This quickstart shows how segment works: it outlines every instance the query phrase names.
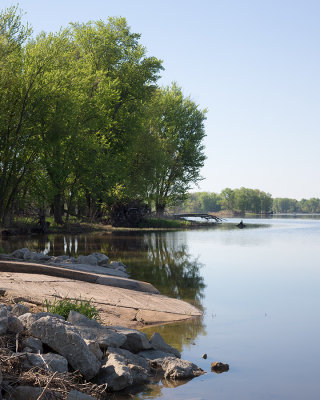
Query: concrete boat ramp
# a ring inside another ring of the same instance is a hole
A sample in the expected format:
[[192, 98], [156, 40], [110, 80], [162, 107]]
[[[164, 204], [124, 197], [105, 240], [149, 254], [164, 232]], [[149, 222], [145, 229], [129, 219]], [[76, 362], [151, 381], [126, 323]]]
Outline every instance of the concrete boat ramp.
[[81, 270], [78, 270], [76, 264], [55, 266], [39, 263], [15, 261], [3, 255], [0, 260], [0, 301], [17, 302], [23, 302], [42, 310], [42, 306], [45, 300], [53, 301], [54, 299], [65, 298], [89, 300], [98, 308], [103, 323], [110, 325], [120, 325], [130, 327], [141, 328], [146, 325], [165, 323], [184, 320], [193, 317], [201, 316], [202, 312], [190, 304], [180, 300], [161, 295], [150, 283], [130, 279], [121, 277], [92, 272], [92, 266], [81, 266]]

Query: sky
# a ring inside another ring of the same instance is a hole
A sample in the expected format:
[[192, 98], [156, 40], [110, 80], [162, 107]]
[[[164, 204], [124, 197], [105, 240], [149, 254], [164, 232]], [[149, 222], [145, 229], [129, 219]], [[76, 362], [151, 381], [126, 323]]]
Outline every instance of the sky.
[[[24, 19], [32, 25], [35, 35], [41, 31], [56, 31], [72, 22], [83, 22], [100, 19], [105, 20], [110, 16], [121, 16], [126, 18], [133, 32], [141, 34], [141, 42], [147, 49], [149, 55], [162, 59], [164, 68], [159, 84], [168, 85], [174, 81], [202, 108], [208, 109], [206, 124], [205, 152], [207, 159], [201, 173], [204, 178], [193, 191], [219, 192], [226, 187], [237, 188], [242, 187], [257, 188], [278, 197], [305, 198], [320, 197], [320, 23], [320, 0], [164, 0], [160, 1], [146, 0], [19, 0], [19, 6], [26, 14]], [[10, 0], [0, 0], [1, 9], [18, 3]]]

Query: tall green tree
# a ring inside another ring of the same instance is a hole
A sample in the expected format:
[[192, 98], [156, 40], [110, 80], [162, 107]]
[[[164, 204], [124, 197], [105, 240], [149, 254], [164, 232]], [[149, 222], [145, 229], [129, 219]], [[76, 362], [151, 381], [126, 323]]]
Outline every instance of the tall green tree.
[[174, 84], [172, 86], [157, 90], [149, 106], [149, 118], [146, 122], [145, 127], [146, 133], [154, 138], [154, 146], [148, 149], [149, 153], [153, 158], [152, 179], [150, 180], [148, 197], [152, 200], [158, 213], [163, 213], [166, 206], [184, 198], [191, 186], [201, 180], [200, 171], [205, 159], [203, 140], [205, 136], [204, 122], [206, 110], [201, 110], [197, 104], [188, 97], [184, 96], [180, 87]]
[[26, 71], [24, 67], [25, 52], [24, 45], [31, 34], [31, 28], [23, 25], [21, 20], [22, 16], [16, 7], [12, 7], [0, 12], [0, 222], [6, 223], [22, 182], [32, 170], [36, 153], [36, 144], [35, 139], [29, 129], [28, 120], [33, 108], [32, 100], [35, 82], [39, 73], [39, 67], [31, 71]]

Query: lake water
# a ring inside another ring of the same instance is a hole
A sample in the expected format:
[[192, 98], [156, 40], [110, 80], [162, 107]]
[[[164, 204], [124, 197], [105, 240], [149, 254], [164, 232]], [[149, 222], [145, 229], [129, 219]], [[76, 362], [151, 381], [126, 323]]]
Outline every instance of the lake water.
[[[100, 251], [128, 265], [132, 277], [152, 282], [162, 293], [191, 302], [204, 310], [204, 317], [186, 322], [145, 329], [148, 334], [158, 330], [168, 342], [182, 351], [182, 358], [192, 361], [207, 371], [205, 375], [173, 388], [166, 382], [155, 383], [129, 398], [140, 399], [162, 398], [162, 400], [177, 399], [207, 400], [216, 398], [230, 400], [258, 399], [269, 400], [319, 399], [320, 385], [320, 219], [273, 218], [269, 219], [245, 219], [246, 228], [241, 230], [234, 227], [239, 220], [228, 219], [228, 223], [216, 228], [186, 231], [154, 232], [119, 232], [74, 236], [52, 236], [41, 238], [11, 238], [0, 243], [5, 253], [26, 246], [35, 250], [45, 250], [51, 254], [88, 254], [94, 251]], [[230, 364], [230, 371], [219, 375], [209, 371], [212, 361], [221, 361]], [[204, 353], [208, 354], [207, 360], [201, 358]]]

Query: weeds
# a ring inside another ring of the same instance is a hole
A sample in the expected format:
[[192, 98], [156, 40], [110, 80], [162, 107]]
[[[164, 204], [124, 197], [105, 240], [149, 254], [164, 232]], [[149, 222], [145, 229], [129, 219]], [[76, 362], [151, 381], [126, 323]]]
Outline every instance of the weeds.
[[96, 307], [92, 304], [91, 300], [75, 299], [66, 298], [60, 299], [55, 298], [51, 303], [48, 299], [45, 299], [44, 304], [44, 309], [48, 312], [60, 315], [66, 319], [68, 318], [70, 311], [75, 311], [85, 316], [90, 319], [94, 319], [100, 322], [100, 316], [98, 311]]

